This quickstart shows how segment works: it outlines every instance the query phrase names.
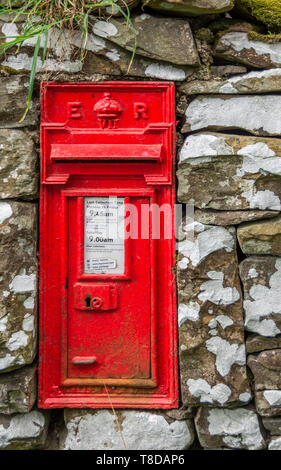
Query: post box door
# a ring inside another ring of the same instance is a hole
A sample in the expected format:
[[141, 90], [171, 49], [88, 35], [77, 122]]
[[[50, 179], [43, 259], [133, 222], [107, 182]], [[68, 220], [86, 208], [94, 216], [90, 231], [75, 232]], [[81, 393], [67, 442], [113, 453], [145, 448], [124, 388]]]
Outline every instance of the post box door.
[[[64, 384], [77, 385], [85, 383], [119, 385], [135, 387], [154, 386], [155, 382], [152, 376], [151, 359], [151, 247], [151, 241], [148, 237], [143, 239], [139, 235], [141, 228], [141, 207], [149, 204], [149, 197], [120, 197], [93, 196], [89, 197], [68, 197], [68, 293], [67, 326], [67, 357]], [[128, 204], [134, 208], [134, 212], [127, 210]]]

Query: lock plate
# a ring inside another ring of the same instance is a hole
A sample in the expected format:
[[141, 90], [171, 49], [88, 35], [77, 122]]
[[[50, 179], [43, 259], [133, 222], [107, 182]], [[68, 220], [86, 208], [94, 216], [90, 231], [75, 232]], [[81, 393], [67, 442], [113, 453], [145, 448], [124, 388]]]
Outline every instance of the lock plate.
[[94, 311], [100, 311], [113, 310], [117, 308], [117, 291], [115, 285], [105, 284], [84, 284], [76, 283], [74, 286], [74, 305], [75, 309], [81, 310]]

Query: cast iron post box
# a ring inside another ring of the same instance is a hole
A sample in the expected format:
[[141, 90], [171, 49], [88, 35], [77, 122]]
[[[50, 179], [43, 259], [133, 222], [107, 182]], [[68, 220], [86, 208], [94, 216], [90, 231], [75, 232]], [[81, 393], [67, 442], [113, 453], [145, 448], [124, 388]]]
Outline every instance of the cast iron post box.
[[173, 267], [175, 263], [174, 218], [174, 145], [175, 141], [174, 84], [167, 82], [106, 82], [102, 83], [44, 83], [42, 87], [41, 164], [40, 253], [40, 333], [39, 406], [43, 408], [68, 407], [177, 408], [178, 398], [176, 304]]

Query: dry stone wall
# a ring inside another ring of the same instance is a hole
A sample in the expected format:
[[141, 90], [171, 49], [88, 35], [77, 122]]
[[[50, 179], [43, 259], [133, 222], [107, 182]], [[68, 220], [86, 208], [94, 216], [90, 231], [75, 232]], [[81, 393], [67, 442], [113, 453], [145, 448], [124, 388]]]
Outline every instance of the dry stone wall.
[[[49, 54], [43, 66], [39, 58], [34, 96], [26, 120], [19, 122], [25, 108], [35, 40], [24, 41], [20, 50], [7, 52], [0, 61], [0, 428], [0, 449], [127, 449], [152, 450], [214, 449], [281, 450], [281, 182], [281, 42], [263, 41], [264, 25], [250, 25], [233, 0], [188, 0], [171, 1], [146, 0], [141, 9], [137, 1], [130, 2], [133, 23], [137, 34], [137, 52], [131, 68], [128, 72], [133, 44], [133, 33], [119, 16], [93, 18], [90, 24], [84, 63], [77, 57], [83, 40], [78, 32], [52, 30], [49, 40]], [[38, 309], [37, 305], [39, 168], [39, 106], [38, 93], [40, 80], [62, 81], [141, 80], [170, 80], [176, 83], [177, 139], [177, 197], [179, 203], [194, 206], [194, 219], [185, 218], [179, 231], [177, 263], [179, 350], [181, 386], [181, 405], [179, 410], [119, 410], [116, 414], [109, 410], [57, 410], [49, 412], [36, 408], [37, 329]], [[3, 14], [0, 18], [1, 42], [20, 33], [23, 21]]]

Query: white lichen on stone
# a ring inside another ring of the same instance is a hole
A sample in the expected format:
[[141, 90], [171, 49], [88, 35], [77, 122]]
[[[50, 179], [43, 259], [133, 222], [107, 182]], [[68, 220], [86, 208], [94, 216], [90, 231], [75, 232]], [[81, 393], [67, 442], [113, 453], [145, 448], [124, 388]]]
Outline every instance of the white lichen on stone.
[[147, 77], [163, 79], [164, 80], [178, 81], [182, 81], [186, 78], [186, 74], [184, 70], [171, 65], [165, 65], [157, 63], [152, 63], [147, 66], [145, 70], [145, 74]]
[[268, 450], [281, 450], [281, 437], [275, 437], [269, 442], [268, 446]]
[[251, 279], [257, 278], [259, 275], [255, 268], [251, 268], [248, 273], [248, 278]]
[[0, 448], [5, 448], [14, 441], [32, 439], [39, 437], [45, 424], [45, 418], [43, 414], [38, 411], [34, 410], [29, 413], [23, 414], [19, 414], [12, 417], [10, 422], [8, 426], [0, 425]]
[[224, 329], [225, 329], [229, 326], [233, 325], [233, 323], [234, 323], [232, 319], [226, 315], [218, 315], [210, 321], [208, 325], [210, 329], [211, 328], [216, 328], [218, 324]]
[[[84, 39], [78, 31], [73, 32], [66, 30], [61, 31], [59, 28], [53, 27], [50, 31], [48, 37], [48, 45], [49, 55], [43, 64], [41, 57], [37, 58], [37, 71], [65, 71], [71, 73], [76, 73], [82, 70], [82, 62], [79, 60], [72, 60], [73, 46], [79, 48], [84, 47], [87, 51], [98, 52], [106, 48], [106, 43], [103, 37], [109, 37], [113, 32], [117, 30], [114, 25], [105, 21], [99, 21], [92, 29], [100, 34], [97, 35], [89, 32], [86, 44], [84, 44]], [[10, 55], [6, 57], [2, 64], [18, 70], [31, 70], [33, 57], [25, 53], [20, 53], [16, 55]], [[16, 25], [12, 23], [7, 23], [2, 27], [2, 31], [7, 37], [9, 33], [13, 33], [13, 36], [18, 36], [18, 30]], [[119, 60], [119, 52], [114, 48], [107, 52], [109, 58], [113, 61]], [[29, 38], [23, 42], [22, 46], [34, 48], [37, 40], [36, 38]], [[45, 43], [43, 34], [40, 47], [43, 48]]]
[[34, 329], [34, 315], [29, 314], [27, 313], [24, 317], [22, 325], [23, 330], [29, 332], [33, 331]]
[[[37, 57], [37, 71], [56, 71], [77, 72], [82, 69], [82, 63], [78, 60], [72, 60], [72, 45], [76, 45], [81, 48], [83, 40], [77, 31], [73, 33], [67, 30], [62, 31], [58, 28], [54, 27], [49, 31], [48, 40], [48, 49], [50, 53], [48, 57], [43, 64], [41, 57]], [[31, 70], [33, 58], [32, 56], [25, 53], [21, 53], [16, 55], [9, 55], [2, 64], [13, 68], [16, 70]], [[23, 41], [22, 46], [34, 48], [38, 39], [36, 38], [30, 38]], [[44, 36], [42, 33], [40, 47], [43, 49], [45, 42]], [[92, 43], [89, 34], [87, 45]]]
[[215, 327], [214, 329], [210, 329], [209, 332], [210, 335], [213, 336], [217, 336], [218, 335], [218, 331]]
[[197, 98], [191, 102], [186, 111], [186, 122], [192, 131], [210, 127], [215, 128], [229, 129], [238, 128], [259, 134], [280, 135], [281, 131], [281, 97], [278, 95], [266, 95], [262, 96], [258, 95], [242, 95], [228, 99], [217, 97], [203, 97]]
[[104, 38], [109, 38], [107, 37], [115, 36], [118, 32], [118, 31], [114, 24], [110, 23], [111, 22], [103, 21], [102, 20], [96, 22], [93, 28], [93, 32], [97, 35]]
[[6, 331], [7, 327], [8, 319], [8, 315], [5, 315], [4, 317], [0, 319], [0, 333], [2, 333]]
[[255, 332], [262, 336], [269, 337], [274, 337], [278, 335], [281, 332], [272, 319], [265, 319], [261, 321], [255, 320], [249, 320], [247, 323], [247, 328], [250, 332], [251, 331]]
[[232, 31], [232, 32], [225, 33], [221, 39], [221, 42], [224, 46], [229, 47], [238, 52], [249, 50], [253, 53], [253, 52], [260, 56], [264, 55], [270, 57], [271, 61], [277, 65], [281, 65], [281, 43], [278, 42], [270, 44], [262, 41], [250, 40], [246, 32]]
[[[70, 73], [76, 73], [82, 70], [82, 61], [72, 61], [68, 60], [60, 61], [56, 58], [52, 59], [53, 58], [45, 59], [44, 66], [40, 57], [38, 57], [37, 62], [37, 72], [50, 71], [64, 71]], [[25, 53], [20, 53], [15, 56], [13, 55], [8, 56], [2, 63], [3, 66], [9, 67], [19, 71], [24, 70], [30, 71], [32, 67], [33, 58], [29, 56]]]
[[196, 302], [190, 302], [186, 304], [183, 303], [179, 304], [178, 309], [178, 321], [179, 327], [181, 326], [188, 320], [195, 322], [199, 319], [200, 309], [200, 305]]
[[231, 395], [231, 389], [227, 385], [223, 384], [218, 384], [212, 387], [209, 384], [206, 380], [202, 379], [190, 379], [186, 381], [189, 389], [190, 394], [196, 398], [200, 398], [200, 403], [207, 403], [211, 404], [216, 402], [222, 405], [227, 402]]
[[223, 94], [238, 94], [238, 90], [233, 86], [230, 79], [227, 83], [224, 84], [220, 87], [219, 92]]
[[203, 225], [202, 223], [195, 221], [188, 223], [183, 226], [183, 230], [186, 232], [190, 232], [192, 231], [196, 233], [200, 233], [204, 231], [205, 229], [204, 223]]
[[255, 174], [260, 172], [264, 174], [272, 174], [280, 176], [281, 174], [281, 157], [277, 156], [273, 150], [269, 148], [267, 144], [263, 142], [259, 142], [242, 148], [237, 152], [238, 155], [243, 156], [242, 168], [239, 169], [239, 176], [242, 176], [247, 173]]
[[200, 300], [204, 303], [208, 301], [217, 305], [230, 305], [234, 303], [240, 299], [240, 294], [236, 288], [228, 287], [223, 287], [224, 273], [215, 271], [211, 271], [206, 274], [211, 280], [205, 282], [201, 284], [200, 289], [201, 292], [198, 296], [199, 300]]
[[185, 161], [191, 164], [205, 163], [211, 161], [211, 156], [226, 155], [230, 155], [234, 154], [233, 148], [226, 143], [225, 138], [212, 135], [208, 134], [201, 134], [195, 135], [188, 136], [185, 140], [180, 152], [179, 156], [181, 162]]
[[[88, 50], [92, 52], [99, 52], [105, 49], [106, 48], [106, 44], [105, 40], [99, 37], [94, 34], [89, 34], [87, 40], [85, 47]], [[83, 46], [83, 38], [80, 33], [76, 33], [74, 32], [71, 37], [70, 39], [72, 44], [80, 48]]]
[[9, 287], [13, 293], [17, 294], [19, 293], [34, 292], [35, 288], [35, 281], [36, 277], [35, 274], [33, 274], [27, 275], [25, 270], [23, 270], [23, 273], [15, 276], [11, 283], [10, 282]]
[[208, 421], [209, 423], [208, 429], [211, 436], [221, 436], [225, 445], [234, 449], [245, 448], [249, 450], [258, 450], [263, 448], [264, 444], [263, 438], [260, 430], [258, 417], [254, 411], [241, 408], [232, 410], [222, 409], [209, 409]]
[[1, 201], [0, 204], [0, 224], [1, 224], [13, 214], [11, 206], [9, 203]]
[[5, 344], [5, 347], [11, 351], [13, 351], [12, 352], [25, 347], [28, 343], [28, 335], [23, 331], [20, 331], [13, 333], [9, 339]]
[[281, 405], [281, 390], [265, 390], [263, 393], [264, 397], [271, 407], [280, 407]]
[[[162, 415], [141, 411], [128, 410], [123, 412], [121, 420], [122, 424], [122, 434], [128, 450], [181, 450], [186, 448], [193, 440], [189, 427], [185, 421], [174, 421], [170, 425]], [[99, 410], [94, 414], [86, 414], [82, 416], [73, 417], [66, 423], [67, 431], [67, 435], [65, 443], [65, 449], [76, 450], [86, 450], [90, 449], [101, 450], [117, 450], [124, 449], [124, 445], [113, 413], [107, 410]]]
[[184, 258], [181, 259], [178, 263], [178, 265], [179, 269], [184, 270], [186, 270], [188, 267], [189, 261], [188, 259], [184, 257]]
[[12, 367], [25, 364], [25, 363], [24, 359], [22, 355], [17, 356], [13, 356], [10, 354], [5, 355], [7, 356], [1, 357], [0, 358], [0, 370], [6, 370]]
[[[56, 56], [62, 63], [66, 60], [71, 60], [71, 55], [73, 50], [72, 47], [72, 39], [75, 35], [75, 33], [72, 34], [71, 30], [65, 29], [61, 29], [57, 27], [53, 27], [49, 32], [48, 37], [48, 48], [52, 55]], [[22, 45], [26, 46], [35, 47], [37, 42], [37, 37], [33, 37], [25, 40]], [[43, 49], [45, 43], [44, 39], [44, 34], [41, 34], [41, 40], [40, 47]]]
[[105, 53], [105, 56], [111, 60], [111, 61], [116, 62], [120, 60], [120, 56], [119, 52], [115, 49], [114, 48], [109, 51]]
[[230, 343], [223, 339], [218, 336], [215, 336], [206, 341], [206, 349], [216, 356], [216, 360], [215, 364], [217, 370], [222, 377], [224, 377], [230, 373], [231, 367], [235, 364], [242, 366], [244, 366], [246, 362], [246, 355], [245, 348], [244, 344]]
[[198, 234], [197, 238], [194, 240], [187, 239], [179, 242], [178, 247], [179, 252], [189, 259], [194, 267], [198, 266], [208, 255], [212, 253], [221, 249], [225, 249], [228, 253], [229, 252], [233, 251], [234, 245], [234, 239], [229, 230], [228, 230], [223, 227], [209, 227], [202, 232]]
[[255, 187], [255, 182], [252, 180], [245, 180], [245, 185], [247, 182], [247, 189], [241, 193], [241, 196], [245, 198], [249, 205], [251, 209], [255, 209], [264, 210], [268, 209], [273, 210], [281, 210], [281, 203], [279, 197], [275, 195], [273, 191], [269, 190], [261, 190], [257, 191]]
[[239, 400], [244, 403], [248, 403], [251, 399], [252, 398], [250, 393], [246, 392], [242, 393], [239, 396]]
[[5, 41], [6, 43], [11, 41], [15, 39], [19, 35], [18, 28], [16, 24], [11, 22], [9, 23], [7, 22], [6, 24], [5, 22], [1, 29], [5, 37]]
[[254, 332], [264, 336], [274, 337], [281, 332], [273, 320], [263, 318], [272, 315], [281, 315], [281, 291], [280, 287], [281, 283], [281, 259], [277, 259], [275, 265], [276, 271], [269, 279], [269, 287], [261, 284], [255, 284], [250, 288], [249, 295], [253, 300], [244, 300], [245, 320], [245, 325], [248, 331]]
[[32, 295], [26, 299], [23, 304], [26, 309], [33, 309], [34, 307], [34, 296]]
[[[273, 77], [281, 77], [281, 68], [275, 68], [277, 69], [272, 69], [260, 71], [252, 71], [246, 74], [231, 77], [219, 88], [219, 93], [226, 94], [235, 94], [239, 93], [239, 85], [246, 86], [247, 82], [253, 80], [251, 79], [260, 80]], [[237, 83], [238, 87], [235, 86]]]

